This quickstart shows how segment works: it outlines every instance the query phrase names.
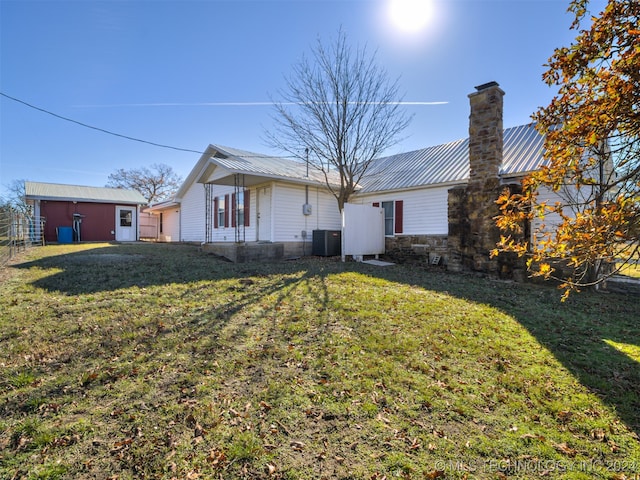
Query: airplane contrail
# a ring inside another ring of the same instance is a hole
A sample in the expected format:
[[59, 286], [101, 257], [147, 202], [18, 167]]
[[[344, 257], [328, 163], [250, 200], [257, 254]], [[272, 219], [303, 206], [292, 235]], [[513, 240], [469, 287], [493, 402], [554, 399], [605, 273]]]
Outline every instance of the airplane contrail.
[[[158, 107], [205, 106], [223, 107], [232, 106], [265, 106], [282, 105], [286, 106], [303, 105], [307, 103], [315, 103], [313, 102], [199, 102], [193, 103], [171, 102], [162, 102], [158, 103], [134, 103], [112, 104], [95, 104], [73, 105], [77, 108], [111, 108], [134, 107]], [[353, 105], [364, 103], [375, 104], [385, 103], [391, 105], [416, 106], [439, 105], [449, 104], [449, 101], [394, 101], [392, 102], [347, 102]], [[334, 102], [325, 102], [329, 104]]]

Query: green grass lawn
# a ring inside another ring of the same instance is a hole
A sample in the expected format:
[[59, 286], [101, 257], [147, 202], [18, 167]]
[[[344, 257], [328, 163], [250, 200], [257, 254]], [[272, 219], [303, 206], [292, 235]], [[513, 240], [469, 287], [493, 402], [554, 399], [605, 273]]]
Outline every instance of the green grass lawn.
[[315, 258], [266, 264], [229, 264], [190, 246], [150, 244], [127, 245], [89, 244], [39, 247], [29, 250], [0, 274], [0, 479], [301, 479], [566, 478], [639, 479], [640, 473], [640, 308], [639, 298], [584, 292], [560, 303], [561, 292], [550, 286], [516, 284], [410, 266], [380, 267]]

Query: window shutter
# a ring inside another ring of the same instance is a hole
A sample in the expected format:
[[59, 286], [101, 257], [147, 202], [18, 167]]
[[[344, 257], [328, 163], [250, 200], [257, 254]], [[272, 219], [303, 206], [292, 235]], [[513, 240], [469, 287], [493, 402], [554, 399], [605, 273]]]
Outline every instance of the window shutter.
[[234, 192], [231, 196], [231, 225], [232, 227], [236, 227], [236, 220], [237, 210], [236, 199], [236, 195]]
[[395, 200], [395, 233], [403, 233], [403, 200]]
[[373, 202], [372, 206], [375, 207], [380, 207], [380, 203], [378, 202]]
[[228, 227], [229, 225], [229, 213], [231, 209], [230, 210], [229, 194], [225, 194], [225, 200], [224, 227]]
[[250, 190], [245, 190], [244, 193], [244, 226], [246, 227], [250, 226]]
[[216, 197], [215, 196], [214, 201], [214, 228], [218, 228], [219, 227], [218, 222], [219, 199], [220, 198]]

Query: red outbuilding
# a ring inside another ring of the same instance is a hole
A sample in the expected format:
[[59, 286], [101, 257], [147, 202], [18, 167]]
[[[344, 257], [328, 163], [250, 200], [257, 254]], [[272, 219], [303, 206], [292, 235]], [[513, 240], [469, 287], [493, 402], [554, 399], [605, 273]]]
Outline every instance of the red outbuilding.
[[139, 208], [147, 203], [144, 197], [138, 191], [121, 189], [34, 182], [25, 182], [25, 200], [33, 206], [35, 218], [41, 217], [44, 222], [44, 241], [49, 242], [67, 243], [85, 241], [135, 241], [139, 239]]

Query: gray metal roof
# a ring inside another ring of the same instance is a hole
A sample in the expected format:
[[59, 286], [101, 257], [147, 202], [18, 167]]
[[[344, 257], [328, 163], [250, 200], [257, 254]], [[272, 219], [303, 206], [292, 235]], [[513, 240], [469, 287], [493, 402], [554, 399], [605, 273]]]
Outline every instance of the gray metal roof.
[[[408, 189], [432, 185], [466, 183], [469, 177], [469, 139], [467, 138], [444, 144], [373, 160], [360, 184], [362, 193]], [[504, 129], [503, 160], [500, 175], [504, 177], [521, 176], [539, 168], [543, 162], [543, 138], [535, 129], [533, 124]]]
[[[211, 145], [218, 153], [211, 158], [216, 164], [234, 173], [294, 181], [301, 183], [325, 184], [324, 174], [313, 166], [307, 167], [306, 163], [296, 160], [266, 155], [227, 147]], [[340, 183], [338, 172], [329, 171], [329, 181], [336, 184]]]
[[469, 177], [468, 146], [468, 138], [445, 144], [382, 158], [373, 161], [359, 184], [361, 188], [360, 193], [395, 190], [435, 184], [458, 182], [463, 182]]
[[146, 199], [138, 191], [114, 188], [84, 186], [74, 185], [33, 182], [26, 181], [25, 184], [25, 197], [29, 199], [52, 200], [65, 200], [89, 202], [104, 203], [135, 204], [147, 204]]
[[544, 138], [536, 129], [534, 123], [520, 126], [504, 129], [503, 161], [500, 173], [502, 177], [522, 176], [538, 169], [546, 162], [543, 157], [544, 147]]

